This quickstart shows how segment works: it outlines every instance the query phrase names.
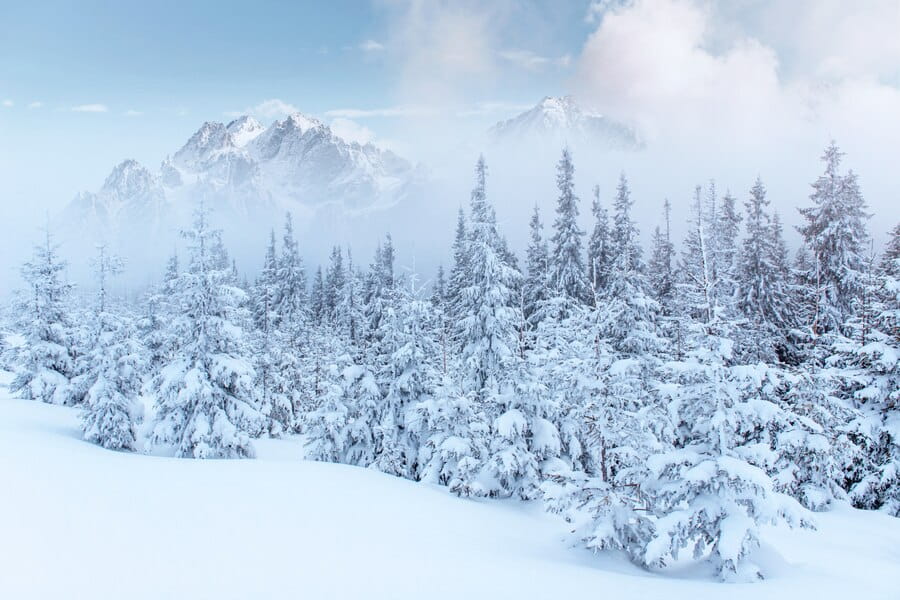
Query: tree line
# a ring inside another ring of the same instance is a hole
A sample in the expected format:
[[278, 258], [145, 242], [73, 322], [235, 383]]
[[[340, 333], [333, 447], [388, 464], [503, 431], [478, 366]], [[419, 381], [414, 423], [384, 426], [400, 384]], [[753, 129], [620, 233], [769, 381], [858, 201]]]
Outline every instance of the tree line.
[[[565, 149], [557, 166], [558, 199], [550, 233], [535, 206], [523, 260], [508, 247], [488, 197], [486, 161], [478, 159], [468, 210], [459, 209], [449, 269], [440, 268], [429, 285], [396, 269], [393, 241], [386, 235], [365, 267], [346, 249], [335, 246], [327, 264], [308, 273], [288, 214], [279, 240], [272, 231], [259, 274], [252, 283], [240, 277], [202, 202], [184, 235], [187, 257], [171, 256], [159, 285], [135, 302], [115, 301], [108, 293], [108, 282], [123, 266], [102, 246], [94, 263], [99, 292], [90, 306], [76, 302], [49, 232], [21, 271], [27, 287], [17, 299], [14, 328], [25, 340], [4, 349], [4, 359], [16, 373], [11, 389], [23, 398], [81, 407], [84, 438], [108, 448], [126, 450], [165, 449], [176, 457], [252, 458], [255, 437], [304, 434], [309, 458], [369, 467], [400, 477], [448, 486], [456, 495], [537, 499], [567, 519], [587, 548], [620, 550], [643, 567], [662, 568], [686, 551], [709, 562], [723, 579], [751, 579], [762, 575], [749, 561], [763, 523], [813, 524], [810, 515], [839, 501], [900, 516], [900, 225], [894, 228], [882, 256], [875, 256], [867, 230], [867, 209], [854, 171], [841, 171], [841, 151], [833, 143], [823, 153], [824, 173], [813, 183], [808, 206], [800, 209], [802, 244], [791, 257], [778, 213], [771, 209], [764, 183], [758, 178], [742, 201], [710, 184], [693, 190], [689, 231], [677, 250], [670, 233], [671, 206], [666, 200], [646, 254], [642, 247], [628, 181], [623, 174], [608, 205], [598, 185], [593, 191], [591, 231], [580, 229], [573, 156]], [[145, 415], [141, 396], [153, 403]]]

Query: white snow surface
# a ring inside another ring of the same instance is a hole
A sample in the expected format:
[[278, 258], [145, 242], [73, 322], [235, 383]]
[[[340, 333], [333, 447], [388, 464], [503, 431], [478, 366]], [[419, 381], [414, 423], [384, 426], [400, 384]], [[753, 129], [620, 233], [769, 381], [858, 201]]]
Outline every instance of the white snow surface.
[[1, 373], [0, 390], [0, 598], [126, 598], [130, 599], [331, 598], [403, 599], [408, 598], [577, 598], [608, 594], [618, 599], [791, 598], [888, 600], [900, 596], [900, 519], [841, 506], [817, 517], [818, 531], [765, 529], [766, 543], [755, 558], [769, 578], [754, 584], [722, 584], [697, 566], [685, 566], [661, 575], [640, 570], [615, 554], [596, 555], [570, 546], [565, 523], [531, 503], [460, 500], [441, 488], [399, 479], [364, 469], [302, 460], [302, 439], [257, 440], [257, 460], [209, 461], [167, 458], [107, 451], [81, 440], [77, 410], [9, 398], [5, 385], [10, 374]]

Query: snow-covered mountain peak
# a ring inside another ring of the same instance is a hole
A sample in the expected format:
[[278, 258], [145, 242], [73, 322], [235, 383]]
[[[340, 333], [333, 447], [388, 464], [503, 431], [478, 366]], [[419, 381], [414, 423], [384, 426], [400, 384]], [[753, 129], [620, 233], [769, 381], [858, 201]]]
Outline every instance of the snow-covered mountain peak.
[[106, 179], [100, 191], [101, 194], [114, 195], [121, 198], [140, 196], [144, 194], [157, 183], [152, 173], [135, 160], [127, 159], [117, 165]]
[[197, 170], [215, 154], [222, 151], [237, 148], [231, 135], [224, 124], [217, 122], [205, 122], [200, 128], [174, 156], [173, 161], [178, 167], [190, 170]]
[[571, 96], [555, 97], [546, 96], [535, 108], [528, 112], [535, 112], [546, 121], [556, 125], [569, 127], [579, 119], [582, 115], [581, 109], [575, 102]]
[[584, 143], [596, 147], [611, 149], [639, 149], [642, 144], [636, 132], [628, 126], [596, 113], [583, 109], [572, 96], [554, 97], [549, 96], [544, 98], [534, 107], [508, 120], [497, 123], [488, 133], [494, 141], [501, 143], [509, 141], [520, 142], [524, 140]]
[[261, 123], [251, 116], [245, 115], [233, 120], [227, 124], [226, 129], [230, 135], [235, 146], [242, 147], [254, 139], [266, 129]]
[[312, 131], [331, 134], [330, 129], [320, 121], [299, 113], [294, 113], [274, 123], [247, 146], [262, 161], [273, 159], [278, 156], [302, 154], [310, 144], [304, 138]]
[[288, 116], [283, 122], [288, 123], [304, 132], [309, 129], [323, 126], [323, 123], [317, 119], [305, 115], [298, 112]]

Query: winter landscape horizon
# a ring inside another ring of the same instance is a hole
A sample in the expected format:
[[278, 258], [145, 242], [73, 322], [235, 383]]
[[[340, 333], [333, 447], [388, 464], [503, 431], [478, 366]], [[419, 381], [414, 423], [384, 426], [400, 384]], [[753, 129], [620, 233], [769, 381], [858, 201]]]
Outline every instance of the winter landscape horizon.
[[776, 0], [495, 0], [489, 3], [400, 0], [278, 3], [44, 1], [0, 7], [0, 406], [0, 598], [571, 598], [600, 593], [623, 598], [900, 598], [900, 180], [895, 176], [900, 125], [900, 0]]

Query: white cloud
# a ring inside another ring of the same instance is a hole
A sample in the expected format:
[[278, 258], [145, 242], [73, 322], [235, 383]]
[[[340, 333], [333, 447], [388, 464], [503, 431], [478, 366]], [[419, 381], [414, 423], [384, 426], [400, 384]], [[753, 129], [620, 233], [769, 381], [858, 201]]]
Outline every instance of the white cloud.
[[[639, 123], [653, 134], [667, 130], [681, 134], [704, 133], [720, 137], [735, 136], [742, 141], [771, 136], [772, 130], [785, 134], [783, 127], [795, 128], [833, 116], [834, 104], [857, 90], [874, 100], [873, 92], [900, 62], [900, 42], [891, 26], [877, 28], [875, 15], [867, 9], [837, 11], [834, 2], [806, 2], [802, 12], [794, 12], [805, 3], [769, 3], [769, 17], [763, 17], [753, 32], [745, 31], [741, 22], [717, 5], [695, 0], [638, 0], [609, 10], [584, 46], [573, 83], [580, 95], [605, 113]], [[871, 25], [871, 35], [882, 42], [858, 39], [851, 36], [822, 35], [840, 28], [845, 21]], [[795, 34], [805, 38], [792, 49], [781, 49], [789, 35], [765, 23], [771, 22], [780, 24], [790, 16], [791, 24], [801, 24]], [[881, 106], [899, 89], [887, 85], [876, 102]], [[900, 18], [900, 10], [882, 3], [881, 22], [893, 12]], [[835, 126], [849, 121], [852, 114], [866, 110], [861, 105], [834, 122]], [[896, 122], [896, 111], [892, 117], [887, 113], [866, 118]], [[788, 76], [781, 57], [786, 54], [791, 63]], [[804, 23], [812, 18], [814, 29], [807, 32]], [[818, 42], [821, 52], [812, 52]]]
[[38, 101], [34, 101], [28, 104], [28, 109], [35, 109], [40, 108], [43, 106], [43, 102]]
[[333, 118], [357, 119], [374, 118], [423, 118], [453, 115], [461, 117], [482, 116], [494, 113], [504, 113], [519, 112], [531, 108], [534, 104], [526, 104], [497, 101], [487, 101], [459, 106], [442, 105], [428, 106], [421, 105], [411, 106], [398, 106], [372, 109], [350, 108], [335, 109], [324, 112], [325, 116]]
[[521, 112], [532, 108], [534, 104], [524, 104], [504, 102], [481, 102], [466, 108], [458, 110], [456, 114], [461, 117], [480, 116], [495, 114], [512, 114]]
[[778, 77], [778, 59], [772, 49], [749, 37], [736, 38], [730, 46], [715, 53], [707, 48], [714, 24], [712, 12], [708, 5], [689, 0], [637, 0], [633, 4], [608, 11], [598, 28], [589, 38], [579, 59], [575, 86], [580, 95], [596, 108], [618, 118], [638, 123], [650, 136], [661, 135], [662, 130], [678, 129], [678, 136], [710, 131], [732, 136], [736, 129], [767, 135], [768, 127], [761, 127], [760, 119], [770, 124], [785, 108], [785, 95]]
[[499, 52], [500, 57], [522, 68], [533, 71], [539, 71], [551, 65], [564, 68], [571, 64], [571, 56], [567, 54], [557, 58], [551, 58], [539, 55], [529, 50], [513, 49]]
[[401, 118], [410, 117], [425, 117], [438, 115], [440, 112], [437, 108], [424, 106], [396, 106], [374, 109], [345, 108], [329, 110], [325, 112], [326, 116], [334, 118], [344, 118], [351, 119], [381, 117], [397, 117]]
[[296, 106], [279, 99], [269, 99], [263, 101], [256, 105], [245, 109], [241, 111], [225, 111], [225, 115], [232, 118], [245, 115], [250, 115], [265, 120], [281, 118], [301, 111]]
[[12, 107], [14, 106], [14, 102], [9, 99], [7, 99], [2, 101], [2, 106], [7, 108]]
[[493, 83], [497, 68], [496, 39], [505, 8], [501, 2], [483, 3], [472, 0], [462, 0], [454, 2], [413, 1], [385, 5], [391, 9], [387, 46], [396, 60], [391, 64], [398, 69], [398, 96], [411, 102], [428, 105], [453, 103], [467, 98], [477, 86]]
[[123, 116], [134, 117], [141, 116], [144, 114], [143, 111], [133, 110], [135, 109], [130, 109], [122, 113], [125, 115]]
[[331, 130], [338, 136], [348, 141], [355, 142], [363, 145], [375, 141], [375, 135], [373, 131], [367, 127], [347, 118], [339, 117], [332, 120], [330, 124]]
[[804, 202], [806, 183], [815, 176], [819, 151], [833, 137], [848, 154], [847, 163], [861, 173], [873, 211], [895, 220], [898, 208], [893, 204], [900, 191], [886, 159], [900, 143], [900, 46], [895, 25], [900, 21], [900, 5], [895, 0], [848, 3], [825, 0], [798, 0], [794, 2], [755, 0], [751, 3], [712, 2], [707, 0], [636, 0], [608, 8], [578, 57], [571, 84], [581, 101], [605, 114], [637, 125], [648, 143], [648, 163], [652, 157], [659, 180], [718, 177], [749, 187], [752, 174], [759, 173], [772, 185], [773, 199], [787, 215]]
[[890, 83], [894, 86], [900, 85], [900, 37], [897, 33], [900, 22], [900, 4], [895, 0], [871, 0], [850, 3], [839, 0], [794, 0], [787, 2], [768, 1], [760, 3], [762, 8], [754, 34], [767, 43], [779, 48], [781, 56], [791, 74], [836, 79], [863, 75]]
[[369, 39], [359, 44], [359, 49], [367, 53], [379, 52], [385, 49], [384, 45], [374, 40]]
[[108, 112], [108, 107], [103, 104], [95, 103], [93, 104], [89, 104], [74, 106], [70, 110], [74, 112], [103, 113]]
[[595, 24], [600, 22], [605, 14], [612, 9], [623, 4], [627, 0], [593, 0], [589, 5], [584, 20], [587, 24]]
[[516, 65], [526, 69], [536, 71], [541, 69], [551, 63], [551, 59], [537, 54], [528, 50], [506, 50], [499, 53], [500, 57]]

